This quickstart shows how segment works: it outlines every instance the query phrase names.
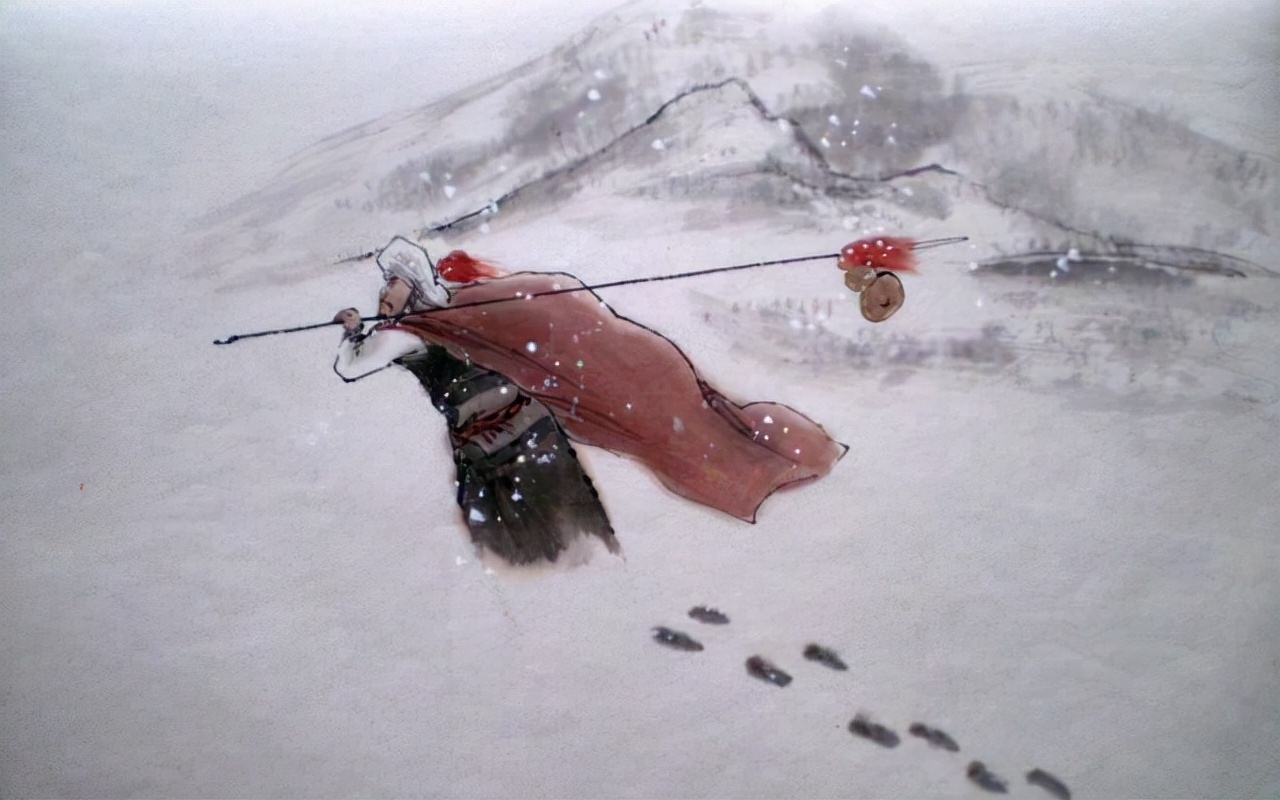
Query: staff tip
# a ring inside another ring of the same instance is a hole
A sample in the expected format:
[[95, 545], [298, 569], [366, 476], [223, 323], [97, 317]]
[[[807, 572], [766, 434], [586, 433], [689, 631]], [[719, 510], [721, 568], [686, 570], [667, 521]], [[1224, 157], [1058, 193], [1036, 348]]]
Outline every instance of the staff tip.
[[970, 240], [968, 236], [954, 236], [941, 238], [918, 241], [914, 243], [914, 250], [926, 249], [960, 243]]

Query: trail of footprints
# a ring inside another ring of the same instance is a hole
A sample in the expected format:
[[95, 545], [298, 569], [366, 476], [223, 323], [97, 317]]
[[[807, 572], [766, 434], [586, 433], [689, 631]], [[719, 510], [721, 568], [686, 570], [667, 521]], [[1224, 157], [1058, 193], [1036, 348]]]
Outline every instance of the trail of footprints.
[[[901, 740], [897, 732], [859, 713], [849, 722], [848, 729], [852, 735], [885, 748], [896, 748]], [[760, 655], [752, 655], [745, 663], [747, 673], [758, 680], [785, 688], [793, 681], [792, 676], [772, 662]], [[1005, 779], [988, 769], [982, 761], [974, 760], [967, 764], [965, 775], [972, 783], [989, 792], [1003, 794], [1008, 792], [1008, 784]], [[908, 728], [908, 734], [925, 742], [931, 747], [954, 753], [961, 752], [958, 743], [946, 732], [915, 721]], [[653, 628], [655, 642], [670, 648], [687, 652], [703, 651], [705, 646], [687, 633], [663, 626]], [[1058, 800], [1070, 800], [1070, 790], [1061, 780], [1041, 769], [1035, 767], [1024, 775], [1028, 784], [1039, 787]], [[848, 666], [833, 649], [810, 643], [802, 652], [805, 659], [837, 671], [848, 671]], [[705, 606], [696, 606], [688, 611], [689, 618], [708, 625], [727, 625], [730, 621], [728, 616], [719, 610]]]

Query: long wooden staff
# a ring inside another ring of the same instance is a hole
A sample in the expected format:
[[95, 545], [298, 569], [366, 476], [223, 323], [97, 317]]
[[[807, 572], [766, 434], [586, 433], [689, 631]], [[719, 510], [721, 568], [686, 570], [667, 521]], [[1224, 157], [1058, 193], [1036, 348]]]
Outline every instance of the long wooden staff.
[[[549, 291], [508, 298], [497, 298], [445, 307], [398, 314], [362, 317], [362, 321], [379, 321], [399, 319], [410, 314], [428, 314], [440, 311], [497, 304], [539, 297], [610, 288], [653, 282], [678, 280], [712, 274], [836, 258], [841, 269], [848, 271], [860, 270], [914, 271], [913, 252], [934, 247], [966, 241], [968, 237], [960, 236], [920, 241], [894, 237], [870, 237], [847, 245], [837, 253], [769, 260], [663, 275], [635, 278]], [[343, 324], [339, 321], [333, 321], [233, 335], [214, 341], [214, 345], [225, 345], [246, 339], [313, 330]]]

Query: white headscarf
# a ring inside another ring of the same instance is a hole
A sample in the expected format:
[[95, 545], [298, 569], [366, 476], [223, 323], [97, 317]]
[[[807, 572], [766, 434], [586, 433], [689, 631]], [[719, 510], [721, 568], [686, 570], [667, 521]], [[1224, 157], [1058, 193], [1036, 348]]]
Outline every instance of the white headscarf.
[[377, 262], [385, 280], [397, 277], [410, 285], [412, 291], [406, 307], [411, 310], [420, 310], [430, 307], [443, 307], [447, 305], [451, 296], [448, 290], [442, 283], [426, 250], [420, 246], [397, 235], [378, 253]]

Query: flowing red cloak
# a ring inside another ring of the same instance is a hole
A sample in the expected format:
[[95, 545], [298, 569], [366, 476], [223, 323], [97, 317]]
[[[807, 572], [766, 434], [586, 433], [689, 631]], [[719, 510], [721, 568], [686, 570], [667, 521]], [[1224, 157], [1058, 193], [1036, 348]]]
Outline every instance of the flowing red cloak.
[[588, 290], [537, 297], [531, 295], [583, 287], [575, 277], [561, 273], [519, 273], [467, 285], [454, 291], [450, 306], [405, 317], [395, 325], [445, 348], [453, 355], [504, 375], [547, 406], [573, 440], [636, 458], [654, 473], [667, 488], [685, 497], [753, 523], [758, 506], [776, 489], [826, 475], [848, 447], [831, 439], [819, 425], [786, 405], [758, 402], [739, 407], [701, 379], [687, 357], [668, 339], [615, 313]]

